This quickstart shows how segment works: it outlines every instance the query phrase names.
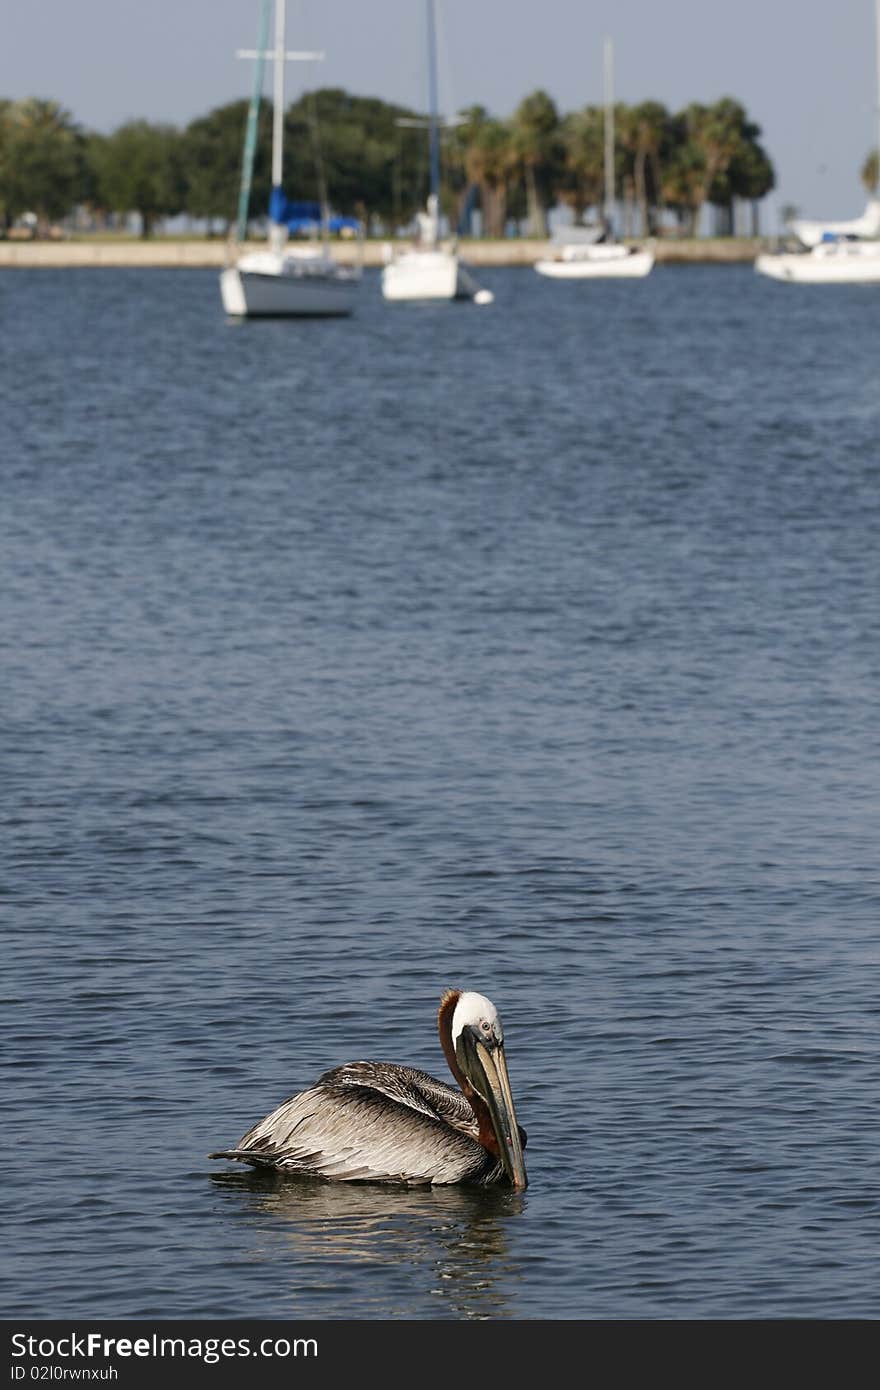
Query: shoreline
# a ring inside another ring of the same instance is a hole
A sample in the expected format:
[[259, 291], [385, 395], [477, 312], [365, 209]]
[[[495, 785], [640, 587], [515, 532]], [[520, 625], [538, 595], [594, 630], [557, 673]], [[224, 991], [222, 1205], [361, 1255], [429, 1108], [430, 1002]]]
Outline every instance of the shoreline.
[[[188, 240], [158, 237], [145, 240], [95, 241], [88, 240], [38, 241], [0, 241], [0, 269], [57, 268], [184, 268], [221, 269], [228, 261], [228, 243], [224, 240]], [[739, 238], [659, 239], [653, 242], [657, 264], [749, 264], [767, 245], [767, 238]], [[458, 248], [463, 262], [474, 267], [529, 267], [547, 251], [547, 240], [520, 238], [500, 241], [461, 241]], [[332, 242], [333, 255], [342, 263], [378, 267], [384, 263], [385, 241], [377, 240], [362, 243]], [[245, 243], [244, 250], [264, 249], [264, 243]]]

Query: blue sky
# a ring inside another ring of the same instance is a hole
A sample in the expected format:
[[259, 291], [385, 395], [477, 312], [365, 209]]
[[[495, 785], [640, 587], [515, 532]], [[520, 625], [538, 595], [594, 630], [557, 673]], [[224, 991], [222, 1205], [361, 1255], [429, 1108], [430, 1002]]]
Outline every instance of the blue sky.
[[[762, 130], [779, 179], [766, 229], [774, 230], [776, 207], [793, 202], [805, 214], [846, 217], [861, 211], [865, 198], [857, 173], [877, 138], [877, 51], [874, 0], [723, 0], [456, 0], [439, 0], [442, 105], [448, 109], [480, 101], [497, 115], [508, 115], [527, 92], [543, 86], [563, 111], [602, 99], [602, 38], [614, 40], [616, 96], [625, 102], [655, 97], [671, 108], [732, 94], [742, 100]], [[224, 102], [250, 94], [250, 64], [235, 60], [235, 48], [255, 45], [260, 0], [3, 0], [0, 55], [0, 97], [35, 95], [59, 99], [83, 125], [106, 132], [133, 116], [182, 124]], [[288, 93], [291, 98], [306, 85], [333, 85], [419, 107], [425, 106], [424, 0], [288, 0], [288, 47], [322, 47], [327, 57], [321, 65], [289, 65]]]

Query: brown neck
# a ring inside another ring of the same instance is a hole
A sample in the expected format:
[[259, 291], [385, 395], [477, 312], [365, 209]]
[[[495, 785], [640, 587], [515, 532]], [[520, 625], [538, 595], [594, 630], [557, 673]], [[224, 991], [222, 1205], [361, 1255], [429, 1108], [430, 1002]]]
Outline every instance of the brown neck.
[[460, 991], [447, 990], [442, 998], [438, 1014], [438, 1030], [442, 1048], [451, 1072], [472, 1108], [477, 1121], [479, 1142], [496, 1157], [500, 1156], [498, 1143], [488, 1107], [483, 1099], [460, 1069], [452, 1040], [452, 1022], [454, 1011], [460, 997]]

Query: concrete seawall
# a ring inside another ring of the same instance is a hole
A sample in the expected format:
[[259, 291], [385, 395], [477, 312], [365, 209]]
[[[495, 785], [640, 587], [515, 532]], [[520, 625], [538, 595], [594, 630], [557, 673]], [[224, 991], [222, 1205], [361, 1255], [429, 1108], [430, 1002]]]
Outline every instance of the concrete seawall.
[[[0, 241], [0, 268], [124, 268], [221, 268], [227, 263], [228, 249], [225, 241], [153, 239], [138, 241]], [[656, 264], [751, 263], [765, 245], [761, 238], [709, 239], [659, 240], [655, 243]], [[500, 241], [464, 241], [460, 245], [461, 259], [473, 266], [530, 266], [547, 251], [547, 241], [512, 239]], [[333, 243], [333, 253], [340, 261], [374, 267], [383, 264], [385, 243], [371, 240], [360, 247], [351, 243]], [[246, 249], [263, 249], [262, 242]]]

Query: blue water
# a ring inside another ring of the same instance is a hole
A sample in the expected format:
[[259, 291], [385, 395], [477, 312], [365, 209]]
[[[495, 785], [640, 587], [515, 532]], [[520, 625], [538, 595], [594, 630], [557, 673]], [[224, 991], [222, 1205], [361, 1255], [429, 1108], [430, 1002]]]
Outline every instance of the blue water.
[[[880, 772], [880, 293], [859, 288], [777, 286], [745, 268], [658, 268], [646, 282], [566, 287], [522, 270], [480, 271], [494, 306], [387, 306], [371, 272], [352, 320], [227, 324], [210, 271], [7, 271], [0, 276], [0, 583], [0, 905], [4, 926], [4, 1313], [37, 1317], [600, 1318], [878, 1317], [880, 1158], [877, 1111], [880, 1076]], [[329, 1065], [365, 1056], [407, 1062], [445, 1076], [433, 1015], [447, 985], [480, 989], [500, 1008], [520, 1121], [528, 1131], [528, 1192], [278, 1183], [206, 1159]]]

